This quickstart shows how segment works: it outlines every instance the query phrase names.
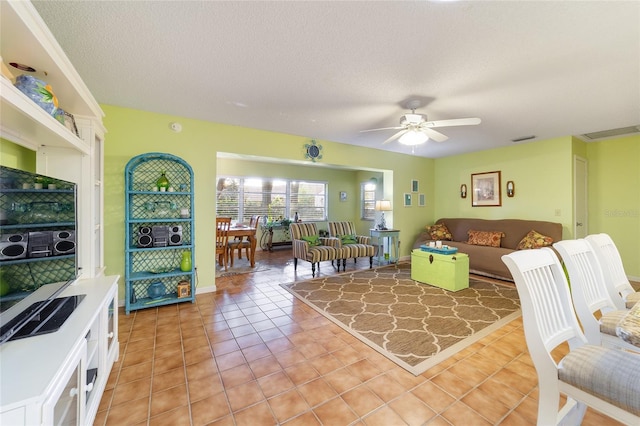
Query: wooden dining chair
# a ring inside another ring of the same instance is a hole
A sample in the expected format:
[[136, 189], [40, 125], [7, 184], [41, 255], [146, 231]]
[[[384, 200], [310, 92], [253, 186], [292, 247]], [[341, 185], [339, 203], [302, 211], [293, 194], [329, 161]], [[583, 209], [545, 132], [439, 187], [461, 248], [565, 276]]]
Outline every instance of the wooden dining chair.
[[225, 271], [227, 270], [228, 264], [228, 234], [231, 223], [231, 217], [216, 217], [216, 255], [220, 266], [224, 265]]
[[[625, 424], [640, 425], [640, 356], [634, 353], [589, 344], [580, 327], [571, 299], [568, 283], [559, 259], [552, 249], [546, 248], [516, 251], [502, 257], [513, 277], [521, 303], [523, 324], [528, 350], [536, 370], [538, 381], [538, 425], [580, 425], [588, 406]], [[559, 361], [556, 349], [568, 344], [569, 351]], [[565, 404], [560, 406], [560, 393], [567, 396]]]
[[[242, 259], [242, 249], [245, 249], [246, 253], [247, 259], [250, 259], [250, 255], [251, 243], [248, 237], [246, 239], [243, 237], [237, 237], [228, 242], [229, 254], [231, 265], [233, 268], [234, 260], [234, 254], [233, 252], [237, 250], [238, 255], [238, 259]], [[250, 217], [249, 227], [257, 228], [258, 227], [261, 216], [257, 215], [254, 215]]]

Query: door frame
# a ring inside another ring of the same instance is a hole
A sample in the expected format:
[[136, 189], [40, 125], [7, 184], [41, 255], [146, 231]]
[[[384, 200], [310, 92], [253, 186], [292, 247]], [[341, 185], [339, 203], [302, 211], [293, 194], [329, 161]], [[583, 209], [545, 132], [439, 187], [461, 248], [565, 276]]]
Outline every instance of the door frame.
[[574, 154], [573, 175], [573, 230], [574, 238], [582, 238], [588, 235], [588, 163], [586, 158]]

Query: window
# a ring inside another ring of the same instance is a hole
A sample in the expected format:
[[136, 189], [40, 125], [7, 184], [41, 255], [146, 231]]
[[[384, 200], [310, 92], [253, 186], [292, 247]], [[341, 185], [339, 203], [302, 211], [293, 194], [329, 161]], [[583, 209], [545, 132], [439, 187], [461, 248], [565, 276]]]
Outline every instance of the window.
[[266, 216], [271, 221], [286, 218], [293, 218], [297, 212], [300, 220], [309, 221], [322, 221], [327, 220], [327, 207], [326, 202], [327, 183], [276, 179], [219, 177], [216, 192], [217, 200], [216, 215], [230, 218], [247, 223], [252, 215]]
[[376, 189], [376, 185], [370, 182], [365, 182], [361, 184], [361, 218], [364, 220], [375, 220], [375, 211]]

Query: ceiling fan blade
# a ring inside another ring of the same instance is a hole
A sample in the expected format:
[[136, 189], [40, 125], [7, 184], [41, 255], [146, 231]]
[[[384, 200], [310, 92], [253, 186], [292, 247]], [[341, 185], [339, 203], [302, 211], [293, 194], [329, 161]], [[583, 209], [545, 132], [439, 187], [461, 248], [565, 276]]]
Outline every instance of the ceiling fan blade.
[[476, 125], [481, 123], [481, 118], [462, 118], [460, 119], [454, 119], [433, 121], [426, 122], [421, 126], [431, 128], [440, 127], [457, 126], [472, 125]]
[[408, 129], [404, 129], [396, 133], [390, 137], [382, 143], [383, 145], [388, 143], [398, 138], [402, 135], [408, 131]]
[[437, 142], [443, 142], [447, 140], [448, 138], [447, 136], [441, 133], [429, 128], [422, 128], [421, 131], [422, 131], [431, 139]]
[[374, 129], [362, 130], [359, 132], [368, 132], [384, 130], [392, 130], [403, 129], [405, 128], [401, 126], [397, 126], [395, 127], [378, 128]]

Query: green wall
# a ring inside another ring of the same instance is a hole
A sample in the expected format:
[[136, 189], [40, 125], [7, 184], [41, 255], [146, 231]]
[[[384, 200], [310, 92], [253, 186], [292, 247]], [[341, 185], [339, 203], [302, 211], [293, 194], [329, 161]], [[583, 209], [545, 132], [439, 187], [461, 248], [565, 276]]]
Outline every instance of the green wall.
[[[303, 176], [322, 176], [330, 182], [329, 218], [358, 220], [356, 195], [359, 191], [359, 183], [377, 172], [383, 175], [384, 189], [381, 195], [392, 200], [394, 211], [386, 215], [387, 221], [401, 231], [401, 255], [408, 256], [418, 228], [413, 224], [433, 221], [433, 160], [407, 155], [319, 140], [323, 157], [319, 163], [304, 160], [304, 145], [310, 142], [311, 138], [264, 131], [152, 113], [107, 105], [101, 105], [106, 115], [104, 125], [108, 130], [105, 143], [105, 262], [108, 274], [124, 274], [124, 168], [131, 157], [147, 152], [167, 152], [181, 157], [192, 166], [195, 176], [196, 265], [198, 269], [199, 288], [213, 289], [215, 284], [214, 230], [216, 177], [224, 162], [217, 159], [219, 152], [290, 163], [304, 164]], [[402, 207], [402, 193], [409, 192], [412, 178], [420, 181], [420, 191], [426, 193], [426, 207]], [[345, 170], [328, 169], [327, 165], [362, 170], [350, 181], [344, 176]], [[338, 201], [338, 193], [343, 190], [347, 191], [351, 200], [343, 205]], [[179, 134], [169, 128], [171, 122], [179, 122], [183, 129]], [[284, 170], [283, 166], [275, 166], [274, 174], [284, 178], [277, 169]], [[368, 226], [360, 223], [358, 227]]]
[[36, 173], [36, 152], [15, 144], [0, 137], [0, 165]]
[[[621, 253], [627, 275], [640, 281], [640, 189], [640, 135], [588, 143], [572, 137], [559, 138], [443, 158], [435, 160], [435, 190], [437, 202], [434, 211], [434, 220], [442, 217], [513, 218], [543, 220], [563, 223], [563, 239], [573, 238], [573, 168], [574, 154], [587, 159], [588, 177], [588, 233], [607, 233], [611, 235]], [[466, 183], [470, 190], [471, 174], [501, 170], [503, 198], [501, 207], [471, 207], [470, 194], [465, 200], [459, 197], [460, 184]], [[512, 199], [505, 196], [507, 180], [515, 181], [515, 195]]]
[[588, 162], [588, 200], [589, 208], [588, 213], [589, 233], [605, 232], [609, 234], [615, 242], [621, 254], [625, 268], [625, 272], [636, 280], [640, 282], [640, 136], [633, 136], [586, 144], [586, 150]]
[[[459, 155], [436, 160], [436, 195], [439, 202], [435, 205], [434, 217], [467, 217], [488, 219], [511, 218], [542, 220], [562, 223], [564, 238], [572, 238], [572, 152], [571, 137], [566, 137]], [[473, 207], [471, 199], [471, 174], [501, 171], [502, 206], [496, 207]], [[509, 179], [515, 183], [514, 197], [510, 198], [506, 196], [506, 183]], [[459, 194], [461, 184], [466, 184], [468, 188], [467, 199], [462, 199]]]
[[[587, 158], [589, 174], [589, 233], [606, 232], [612, 235], [621, 252], [627, 274], [636, 279], [640, 279], [640, 136], [620, 138], [587, 144], [571, 136], [437, 159], [429, 159], [325, 141], [318, 141], [323, 147], [323, 158], [318, 164], [304, 160], [304, 146], [312, 138], [264, 131], [152, 113], [107, 105], [101, 105], [106, 114], [104, 123], [108, 131], [105, 144], [105, 260], [108, 274], [124, 275], [124, 166], [133, 156], [147, 152], [167, 152], [183, 157], [195, 171], [197, 248], [196, 255], [200, 288], [214, 289], [215, 257], [213, 247], [216, 175], [223, 173], [238, 174], [234, 171], [254, 167], [254, 172], [267, 176], [316, 178], [329, 181], [329, 215], [332, 220], [353, 219], [360, 230], [366, 230], [370, 223], [359, 221], [359, 184], [374, 175], [382, 182], [379, 198], [391, 198], [394, 210], [386, 216], [388, 222], [401, 231], [401, 256], [408, 256], [414, 240], [424, 227], [441, 217], [520, 218], [562, 222], [565, 238], [572, 238], [572, 170], [574, 153]], [[471, 184], [471, 174], [501, 170], [503, 196], [501, 207], [471, 207], [471, 198], [461, 199], [458, 191], [462, 183]], [[35, 171], [35, 153], [0, 139], [1, 165]], [[419, 180], [419, 193], [425, 193], [426, 207], [417, 207], [417, 196], [412, 207], [403, 207], [403, 194], [411, 191], [411, 180]], [[239, 160], [218, 160], [218, 152], [238, 154], [254, 158], [249, 165]], [[515, 197], [507, 198], [504, 193], [507, 180], [516, 182]], [[175, 134], [168, 124], [175, 121], [182, 123], [183, 131]], [[347, 203], [339, 203], [339, 191], [346, 191], [349, 197]], [[288, 163], [275, 165], [261, 162], [261, 157]], [[327, 168], [330, 164], [344, 169]]]

